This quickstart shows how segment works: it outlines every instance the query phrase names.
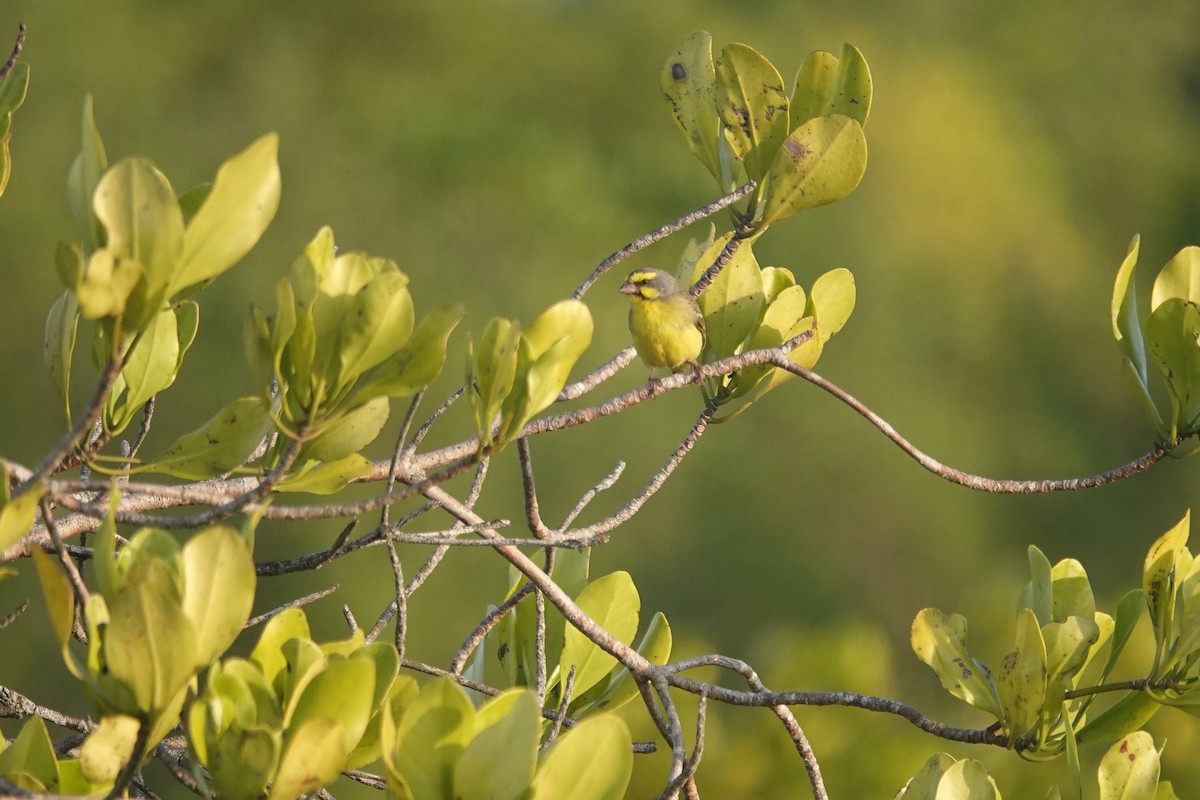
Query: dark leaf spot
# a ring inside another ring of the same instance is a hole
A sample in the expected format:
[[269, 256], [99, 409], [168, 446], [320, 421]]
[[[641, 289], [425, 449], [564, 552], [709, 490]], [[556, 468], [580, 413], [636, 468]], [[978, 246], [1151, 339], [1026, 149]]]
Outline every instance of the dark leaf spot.
[[794, 161], [799, 162], [803, 160], [808, 155], [808, 149], [796, 139], [789, 138], [784, 141], [784, 147]]
[[684, 66], [680, 63], [677, 62], [672, 65], [671, 69], [672, 77], [677, 81], [681, 81], [687, 78], [687, 72]]

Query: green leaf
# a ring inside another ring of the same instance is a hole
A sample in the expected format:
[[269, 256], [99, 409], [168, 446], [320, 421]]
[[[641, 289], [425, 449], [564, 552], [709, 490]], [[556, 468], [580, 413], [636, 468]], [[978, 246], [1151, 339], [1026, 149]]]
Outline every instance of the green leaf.
[[948, 769], [956, 763], [955, 759], [946, 753], [938, 753], [928, 759], [921, 768], [907, 783], [894, 800], [936, 800], [938, 784]]
[[1035, 614], [1040, 624], [1045, 625], [1055, 618], [1053, 608], [1054, 598], [1053, 594], [1052, 569], [1050, 562], [1037, 546], [1031, 545], [1027, 548], [1027, 557], [1031, 574], [1031, 582], [1026, 585], [1022, 601], [1022, 607], [1031, 609]]
[[1071, 616], [1060, 622], [1051, 622], [1042, 627], [1041, 634], [1045, 644], [1045, 653], [1048, 682], [1062, 681], [1066, 682], [1084, 666], [1090, 650], [1099, 640], [1101, 633], [1099, 626], [1091, 617]]
[[1156, 278], [1152, 291], [1151, 302], [1152, 312], [1169, 299], [1177, 298], [1192, 304], [1200, 303], [1200, 247], [1189, 246], [1180, 250], [1164, 267]]
[[127, 309], [131, 315], [126, 324], [128, 329], [140, 330], [158, 314], [183, 249], [184, 229], [182, 215], [174, 192], [166, 178], [152, 163], [142, 157], [125, 158], [106, 172], [97, 185], [93, 200], [94, 212], [107, 231], [106, 249], [115, 258], [132, 260], [143, 267], [142, 283]]
[[0, 552], [21, 540], [30, 530], [36, 518], [39, 502], [45, 491], [45, 487], [39, 484], [29, 488], [24, 492], [9, 500], [0, 511]]
[[[788, 333], [794, 329], [807, 314], [808, 300], [806, 292], [802, 287], [793, 285], [782, 289], [766, 309], [761, 322], [747, 345], [746, 350], [757, 350], [778, 347], [789, 338]], [[732, 393], [735, 397], [744, 395], [757, 386], [761, 380], [778, 369], [768, 364], [751, 366], [738, 371], [731, 381]]]
[[[671, 629], [665, 616], [660, 612], [655, 612], [645, 633], [635, 649], [652, 664], [661, 665], [666, 664], [669, 659], [673, 644]], [[601, 711], [611, 711], [621, 707], [633, 699], [638, 695], [638, 688], [631, 674], [627, 669], [620, 667], [606, 689], [591, 707]]]
[[226, 473], [245, 462], [270, 431], [272, 424], [261, 397], [242, 397], [234, 400], [200, 428], [181, 437], [159, 457], [148, 464], [135, 468], [133, 472], [154, 472], [192, 480], [202, 480]]
[[[744, 243], [734, 254], [725, 267], [699, 297], [698, 302], [704, 316], [708, 349], [719, 359], [734, 354], [754, 330], [762, 312], [764, 301], [762, 274], [749, 243]], [[731, 239], [732, 234], [726, 234], [714, 242], [705, 256], [701, 258], [692, 277], [693, 282], [699, 278]]]
[[32, 548], [31, 553], [36, 567], [52, 628], [60, 646], [64, 651], [64, 656], [68, 653], [66, 649], [71, 636], [75, 615], [74, 597], [70, 583], [57, 559], [38, 548]]
[[304, 610], [297, 608], [290, 608], [282, 611], [267, 622], [250, 657], [253, 662], [259, 665], [268, 683], [274, 683], [276, 676], [286, 668], [287, 662], [282, 652], [283, 644], [292, 639], [310, 639], [310, 630]]
[[809, 313], [815, 316], [817, 321], [817, 333], [822, 344], [842, 329], [854, 309], [856, 300], [856, 289], [853, 275], [848, 269], [840, 268], [821, 275], [814, 283], [809, 294]]
[[335, 462], [359, 451], [375, 440], [386, 423], [391, 408], [387, 397], [377, 397], [322, 426], [317, 434], [306, 442], [301, 452], [303, 457], [328, 462]]
[[[396, 686], [400, 665], [399, 654], [391, 643], [377, 641], [360, 647], [353, 656], [361, 660], [371, 660], [374, 668], [374, 694], [369, 704], [371, 716], [366, 729], [347, 758], [347, 768], [358, 768], [377, 760], [381, 754], [381, 726], [383, 722], [382, 706], [390, 702]], [[413, 695], [417, 694], [415, 684], [412, 689]]]
[[631, 776], [633, 763], [632, 740], [625, 722], [615, 715], [606, 714], [584, 720], [558, 740], [551, 748], [537, 771], [532, 800], [559, 800], [564, 797], [573, 800], [619, 800], [624, 797]]
[[769, 170], [767, 195], [760, 226], [766, 226], [799, 212], [840, 200], [856, 188], [865, 172], [867, 157], [866, 141], [861, 125], [849, 116], [834, 115], [815, 118], [803, 124], [789, 135], [778, 152]]
[[1132, 589], [1123, 596], [1118, 603], [1115, 618], [1115, 626], [1108, 657], [1100, 677], [1099, 681], [1104, 683], [1129, 640], [1137, 623], [1146, 607], [1145, 596], [1141, 589]]
[[1153, 311], [1147, 323], [1145, 333], [1150, 354], [1164, 379], [1171, 399], [1174, 413], [1174, 425], [1179, 436], [1186, 436], [1196, 432], [1197, 419], [1200, 415], [1200, 346], [1197, 341], [1200, 336], [1200, 307], [1183, 299], [1169, 298]]
[[762, 267], [761, 272], [763, 283], [764, 301], [768, 306], [775, 301], [784, 290], [797, 285], [793, 273], [788, 269], [780, 267]]
[[341, 746], [345, 739], [342, 722], [329, 717], [310, 718], [302, 725], [293, 731], [285, 745], [282, 759], [268, 795], [268, 800], [289, 800], [315, 792], [336, 780], [345, 762], [345, 753]]
[[1128, 735], [1111, 747], [1102, 758], [1098, 772], [1100, 791], [1100, 800], [1154, 800], [1160, 771], [1159, 754], [1149, 733], [1138, 731]]
[[116, 388], [109, 397], [106, 427], [114, 435], [122, 431], [146, 402], [174, 382], [181, 361], [180, 338], [175, 310], [168, 307], [156, 315], [134, 342], [128, 353]]
[[338, 720], [343, 738], [335, 748], [340, 756], [342, 769], [349, 754], [358, 744], [372, 715], [375, 686], [375, 664], [370, 658], [350, 657], [332, 657], [327, 667], [314, 676], [304, 689], [295, 705], [289, 724], [290, 729], [304, 725], [306, 721], [325, 718]]
[[24, 722], [18, 734], [9, 746], [0, 752], [0, 776], [14, 777], [21, 775], [34, 778], [40, 785], [39, 790], [44, 791], [52, 789], [57, 782], [58, 772], [54, 749], [42, 718], [32, 717]]
[[466, 694], [458, 685], [447, 679], [438, 679], [426, 685], [398, 721], [393, 759], [394, 767], [409, 786], [413, 797], [452, 797], [453, 779], [456, 763], [473, 736], [475, 712]]
[[1096, 613], [1094, 596], [1088, 577], [1081, 563], [1074, 559], [1064, 559], [1054, 565], [1052, 572], [1053, 598], [1053, 619], [1062, 620], [1074, 616], [1090, 618]]
[[533, 781], [537, 762], [541, 715], [535, 695], [530, 690], [518, 689], [504, 693], [487, 702], [480, 710], [476, 719], [477, 732], [460, 756], [454, 769], [454, 797], [463, 800], [520, 800]]
[[84, 101], [82, 117], [82, 137], [81, 149], [70, 167], [67, 184], [68, 203], [85, 253], [89, 254], [103, 245], [105, 240], [105, 232], [95, 214], [92, 203], [96, 188], [108, 165], [107, 156], [94, 117], [92, 97], [87, 95]]
[[136, 718], [125, 715], [106, 715], [84, 741], [80, 749], [80, 765], [83, 775], [89, 783], [112, 785], [120, 771], [132, 756], [140, 724]]
[[70, 408], [70, 382], [74, 348], [76, 342], [79, 318], [79, 305], [74, 293], [65, 290], [52, 306], [46, 320], [44, 340], [43, 361], [45, 367], [55, 385], [63, 404], [64, 418], [69, 427], [72, 419]]
[[218, 170], [210, 193], [187, 227], [183, 239], [183, 247], [177, 270], [171, 283], [171, 291], [175, 292], [218, 276], [239, 261], [256, 243], [274, 216], [278, 206], [280, 191], [280, 175], [277, 161], [278, 137], [273, 133], [261, 137], [240, 153], [223, 163]]
[[841, 50], [836, 77], [826, 113], [843, 115], [854, 119], [861, 125], [865, 126], [871, 105], [872, 97], [872, 80], [868, 66], [860, 51], [852, 45], [845, 43]]
[[110, 249], [102, 249], [94, 252], [89, 260], [81, 282], [76, 290], [81, 316], [86, 319], [100, 319], [106, 317], [119, 317], [125, 313], [128, 300], [143, 275], [144, 267], [133, 259], [115, 255]]
[[797, 72], [794, 89], [789, 106], [789, 130], [794, 130], [812, 118], [826, 115], [838, 76], [838, 58], [828, 51], [811, 51]]
[[226, 526], [213, 526], [193, 536], [183, 547], [184, 588], [183, 611], [192, 624], [196, 637], [195, 666], [201, 669], [226, 651], [243, 628], [252, 608], [255, 591], [256, 576], [253, 558], [238, 532]]
[[714, 101], [715, 83], [715, 71], [711, 51], [711, 34], [701, 31], [689, 35], [668, 59], [662, 72], [661, 85], [676, 122], [691, 151], [704, 165], [724, 189], [730, 181], [722, 172], [719, 143], [721, 138], [720, 122]]
[[356, 481], [373, 473], [375, 463], [360, 454], [354, 453], [334, 462], [308, 462], [303, 469], [297, 471], [276, 485], [275, 492], [292, 492], [329, 495], [340, 491]]
[[918, 658], [932, 668], [944, 687], [953, 695], [999, 719], [1004, 718], [996, 688], [985, 666], [971, 657], [966, 647], [967, 620], [959, 614], [948, 616], [935, 609], [926, 608], [918, 614], [912, 627], [911, 640], [913, 649]]
[[963, 759], [950, 766], [940, 780], [936, 796], [937, 800], [1002, 800], [997, 786], [981, 763], [972, 759]]
[[1030, 609], [1022, 609], [1018, 612], [1017, 623], [1016, 650], [1006, 655], [1002, 661], [997, 681], [1000, 702], [1004, 712], [1004, 719], [1010, 741], [1027, 733], [1037, 723], [1046, 697], [1047, 665], [1046, 645], [1043, 640], [1036, 616]]
[[1126, 257], [1119, 268], [1115, 282], [1111, 305], [1111, 318], [1113, 335], [1119, 348], [1125, 357], [1123, 361], [1124, 373], [1147, 410], [1160, 436], [1166, 436], [1168, 431], [1150, 393], [1148, 373], [1148, 356], [1141, 323], [1138, 314], [1136, 298], [1136, 287], [1133, 278], [1138, 257], [1140, 240], [1138, 236], [1133, 236]]
[[482, 442], [486, 444], [492, 440], [492, 426], [504, 400], [513, 389], [520, 347], [520, 327], [511, 321], [501, 318], [493, 318], [486, 327], [478, 345], [478, 352], [473, 358], [473, 390], [468, 391], [477, 431]]
[[1085, 745], [1102, 742], [1106, 743], [1127, 735], [1143, 727], [1161, 707], [1158, 701], [1144, 692], [1131, 690], [1098, 715], [1091, 718], [1079, 731], [1076, 737], [1079, 745]]
[[132, 691], [137, 708], [122, 710], [128, 713], [153, 713], [165, 709], [193, 676], [196, 659], [196, 637], [191, 624], [179, 604], [168, 566], [160, 559], [149, 557], [139, 560], [132, 566], [125, 585], [109, 603], [109, 621], [104, 642], [109, 674]]
[[354, 396], [358, 402], [378, 396], [406, 397], [424, 389], [442, 372], [447, 356], [447, 346], [449, 337], [463, 316], [464, 310], [460, 304], [432, 311], [424, 317], [409, 341], [402, 349], [366, 374]]
[[579, 300], [569, 299], [554, 304], [539, 316], [522, 335], [521, 347], [513, 389], [505, 400], [502, 410], [505, 420], [505, 430], [500, 433], [504, 441], [519, 432], [527, 421], [553, 403], [566, 383], [572, 368], [590, 344], [593, 330], [593, 321], [588, 307]]
[[22, 104], [26, 95], [29, 79], [30, 69], [28, 64], [17, 64], [0, 83], [0, 196], [4, 193], [11, 174], [11, 154], [9, 148], [11, 137], [11, 118], [16, 109]]
[[[268, 784], [276, 774], [279, 764], [282, 745], [280, 734], [259, 725], [249, 729], [229, 728], [218, 737], [209, 750], [209, 756], [205, 764], [212, 776], [212, 783], [215, 795], [225, 800], [256, 800], [265, 794]], [[297, 749], [295, 759], [301, 759], [301, 750]]]
[[[622, 570], [593, 580], [576, 599], [578, 606], [595, 622], [622, 642], [631, 643], [637, 631], [640, 608], [640, 597], [630, 575]], [[601, 649], [576, 628], [567, 626], [560, 663], [561, 676], [564, 683], [571, 666], [575, 667], [574, 695], [579, 696], [608, 675], [616, 663], [616, 658]]]
[[1142, 590], [1146, 599], [1157, 647], [1156, 652], [1155, 667], [1160, 666], [1160, 660], [1164, 654], [1172, 632], [1172, 624], [1176, 603], [1176, 593], [1177, 587], [1175, 579], [1177, 565], [1184, 551], [1190, 528], [1190, 509], [1178, 523], [1156, 540], [1149, 550], [1144, 560]]
[[1063, 703], [1061, 716], [1065, 733], [1065, 749], [1068, 773], [1070, 781], [1069, 791], [1070, 795], [1069, 800], [1083, 800], [1082, 778], [1077, 737], [1073, 724], [1073, 716], [1070, 712], [1069, 701]]
[[412, 298], [407, 288], [408, 278], [398, 272], [384, 272], [369, 281], [355, 296], [341, 327], [338, 346], [338, 358], [340, 363], [339, 382], [346, 386], [361, 374], [397, 353], [413, 333], [414, 313]]
[[756, 181], [762, 180], [789, 131], [788, 120], [788, 100], [780, 74], [768, 60], [752, 48], [742, 44], [730, 44], [725, 47], [715, 66], [716, 79], [714, 101], [734, 153], [744, 163], [748, 177]]

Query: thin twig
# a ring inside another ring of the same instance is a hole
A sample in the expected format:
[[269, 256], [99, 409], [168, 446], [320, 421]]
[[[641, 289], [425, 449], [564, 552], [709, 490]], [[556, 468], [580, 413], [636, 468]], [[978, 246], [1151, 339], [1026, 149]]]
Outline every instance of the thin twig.
[[461, 674], [465, 668], [467, 661], [486, 637], [489, 632], [509, 613], [515, 609], [518, 604], [533, 593], [534, 587], [532, 583], [525, 583], [514, 593], [497, 606], [490, 610], [462, 644], [451, 661], [450, 671], [457, 674]]
[[751, 181], [706, 206], [691, 212], [663, 226], [634, 240], [605, 258], [597, 267], [572, 293], [573, 298], [578, 299], [603, 275], [615, 265], [637, 252], [685, 228], [732, 205], [755, 190], [758, 184]]
[[60, 442], [13, 492], [14, 497], [21, 494], [53, 473], [67, 460], [86, 434], [99, 420], [109, 394], [123, 366], [123, 357], [114, 357], [109, 360], [98, 382], [92, 398], [82, 417]]
[[697, 297], [710, 286], [722, 270], [726, 267], [740, 247], [751, 235], [748, 228], [739, 227], [735, 230], [731, 239], [722, 249], [712, 264], [690, 288], [689, 293], [693, 298]]
[[50, 708], [38, 704], [26, 696], [8, 687], [0, 686], [0, 717], [6, 717], [22, 719], [35, 716], [59, 726], [88, 735], [96, 725], [88, 720], [69, 716]]
[[406, 637], [408, 622], [408, 598], [409, 594], [406, 588], [401, 561], [398, 556], [393, 538], [389, 535], [385, 537], [394, 578], [396, 617], [394, 636], [394, 644], [400, 659], [403, 660], [405, 656]]
[[2, 630], [10, 625], [26, 611], [29, 606], [29, 600], [26, 599], [19, 604], [16, 609], [0, 619], [0, 630]]
[[140, 763], [146, 752], [151, 725], [148, 720], [142, 718], [139, 722], [136, 738], [129, 758], [118, 774], [113, 786], [104, 800], [112, 800], [123, 795], [133, 780], [140, 767]]
[[253, 627], [266, 621], [287, 609], [304, 606], [330, 595], [339, 590], [340, 584], [335, 583], [329, 587], [290, 601], [250, 619], [245, 623], [244, 628]]
[[634, 516], [655, 493], [660, 489], [690, 451], [694, 448], [700, 437], [706, 430], [716, 410], [712, 407], [706, 407], [701, 413], [687, 435], [642, 490], [613, 514], [593, 524], [563, 534], [574, 541], [582, 542], [589, 545], [602, 542], [609, 533]]
[[26, 27], [23, 22], [18, 24], [18, 33], [11, 54], [5, 63], [0, 69], [0, 81], [3, 81], [15, 66], [22, 52], [26, 36]]
[[156, 396], [152, 396], [144, 405], [142, 419], [138, 433], [130, 447], [129, 451], [123, 456], [128, 460], [132, 461], [136, 456], [149, 433], [156, 404]]
[[573, 697], [573, 692], [576, 675], [576, 665], [571, 664], [563, 686], [563, 692], [551, 725], [542, 741], [542, 748], [547, 747], [555, 741], [563, 725], [563, 721], [567, 718], [567, 710]]
[[48, 498], [44, 495], [40, 498], [39, 503], [43, 520], [56, 552], [67, 574], [75, 594], [76, 602], [83, 607], [87, 606], [90, 594], [74, 560], [66, 551], [58, 532]]

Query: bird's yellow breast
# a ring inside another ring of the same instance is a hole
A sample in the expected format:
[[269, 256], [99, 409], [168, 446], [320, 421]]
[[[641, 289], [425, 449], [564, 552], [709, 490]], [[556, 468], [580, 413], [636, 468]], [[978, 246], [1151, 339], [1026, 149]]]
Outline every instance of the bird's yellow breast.
[[694, 307], [683, 298], [647, 300], [634, 296], [630, 312], [630, 327], [635, 346], [642, 360], [650, 367], [677, 367], [698, 357], [704, 345], [704, 335], [697, 326]]

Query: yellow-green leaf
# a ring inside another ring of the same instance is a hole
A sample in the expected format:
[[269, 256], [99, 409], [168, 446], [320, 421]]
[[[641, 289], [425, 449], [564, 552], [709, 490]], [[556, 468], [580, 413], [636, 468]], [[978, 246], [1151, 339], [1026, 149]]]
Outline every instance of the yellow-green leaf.
[[460, 756], [454, 769], [454, 797], [458, 800], [520, 800], [533, 781], [537, 760], [540, 734], [541, 712], [534, 693], [526, 688], [509, 691], [490, 700], [481, 708], [476, 718], [477, 732]]
[[323, 426], [318, 433], [306, 442], [301, 452], [303, 457], [328, 462], [334, 462], [359, 451], [375, 440], [386, 423], [391, 408], [387, 397], [377, 397], [342, 415], [334, 421]]
[[345, 488], [353, 482], [374, 472], [374, 462], [358, 453], [353, 453], [334, 462], [308, 462], [303, 469], [297, 471], [279, 483], [274, 489], [278, 492], [293, 492], [323, 495], [333, 494]]
[[[631, 643], [637, 631], [640, 609], [640, 597], [630, 575], [623, 571], [617, 571], [592, 581], [580, 594], [576, 600], [580, 608], [599, 625], [622, 642]], [[571, 667], [575, 667], [574, 693], [578, 696], [606, 677], [616, 663], [616, 658], [604, 651], [573, 626], [568, 626], [565, 632], [564, 644], [560, 662], [560, 673], [564, 681]]]
[[815, 316], [817, 321], [817, 332], [821, 342], [826, 342], [843, 327], [853, 311], [856, 301], [856, 289], [853, 275], [848, 269], [838, 268], [822, 275], [814, 282], [809, 295], [809, 312]]
[[1102, 758], [1098, 772], [1100, 791], [1100, 800], [1154, 800], [1160, 769], [1159, 755], [1150, 734], [1143, 731], [1137, 731], [1126, 736], [1111, 747]]
[[25, 492], [9, 500], [0, 511], [0, 552], [21, 540], [31, 529], [36, 517], [40, 500], [45, 491], [45, 487], [39, 484], [28, 488]]
[[255, 592], [256, 576], [253, 558], [239, 533], [227, 526], [213, 526], [193, 536], [182, 548], [184, 575], [183, 611], [192, 624], [196, 637], [195, 666], [202, 669], [220, 655], [231, 645], [243, 628], [252, 608]]
[[814, 118], [800, 126], [786, 138], [772, 163], [767, 177], [768, 187], [761, 224], [768, 225], [798, 212], [840, 200], [856, 188], [865, 172], [867, 160], [867, 146], [861, 125], [852, 118], [840, 115], [831, 115]]
[[812, 118], [823, 115], [827, 112], [838, 75], [838, 58], [828, 51], [811, 51], [797, 72], [794, 89], [789, 105], [789, 130], [794, 130]]
[[947, 616], [936, 609], [926, 608], [918, 614], [912, 627], [911, 640], [913, 649], [918, 658], [932, 668], [944, 687], [953, 695], [999, 719], [1004, 718], [996, 688], [986, 668], [972, 657], [966, 647], [967, 620], [959, 614]]
[[310, 718], [293, 732], [287, 743], [276, 775], [268, 795], [268, 800], [293, 800], [298, 797], [313, 793], [333, 782], [343, 768], [345, 761], [345, 752], [340, 748], [345, 738], [342, 722], [329, 717]]
[[83, 775], [90, 783], [111, 785], [132, 755], [140, 724], [136, 718], [125, 715], [106, 715], [84, 741], [80, 749], [80, 764]]
[[688, 36], [667, 60], [662, 73], [661, 85], [677, 125], [684, 136], [692, 153], [702, 162], [722, 187], [726, 188], [727, 178], [723, 177], [719, 146], [721, 134], [720, 122], [714, 101], [715, 73], [711, 50], [711, 35], [701, 30]]
[[1024, 735], [1037, 723], [1046, 695], [1047, 659], [1046, 650], [1035, 614], [1029, 609], [1023, 609], [1018, 613], [1017, 624], [1016, 650], [1003, 658], [997, 680], [1000, 702], [1004, 712], [1004, 719], [1010, 739]]
[[133, 470], [137, 472], [156, 472], [186, 479], [201, 480], [223, 474], [244, 463], [259, 445], [270, 430], [272, 425], [261, 397], [242, 397], [234, 400], [200, 428], [181, 437], [157, 459]]
[[626, 723], [616, 715], [606, 714], [587, 718], [557, 741], [551, 748], [537, 771], [532, 800], [560, 800], [567, 797], [573, 800], [619, 800], [624, 797], [631, 776], [633, 763], [632, 740]]
[[280, 191], [280, 176], [277, 160], [278, 136], [273, 133], [261, 137], [240, 153], [223, 163], [218, 170], [212, 188], [205, 201], [186, 228], [179, 264], [171, 284], [171, 291], [176, 292], [217, 276], [235, 264], [253, 247], [271, 221], [278, 206]]
[[[761, 312], [764, 301], [763, 282], [760, 268], [749, 244], [745, 243], [735, 251], [724, 268], [697, 299], [704, 316], [708, 348], [716, 357], [721, 358], [734, 354], [752, 332]], [[726, 234], [715, 241], [696, 266], [692, 279], [696, 282], [731, 239], [732, 234]]]
[[780, 74], [768, 60], [752, 48], [742, 44], [730, 44], [725, 47], [715, 65], [716, 78], [714, 100], [734, 153], [744, 164], [749, 178], [756, 181], [762, 180], [789, 131], [788, 100]]

